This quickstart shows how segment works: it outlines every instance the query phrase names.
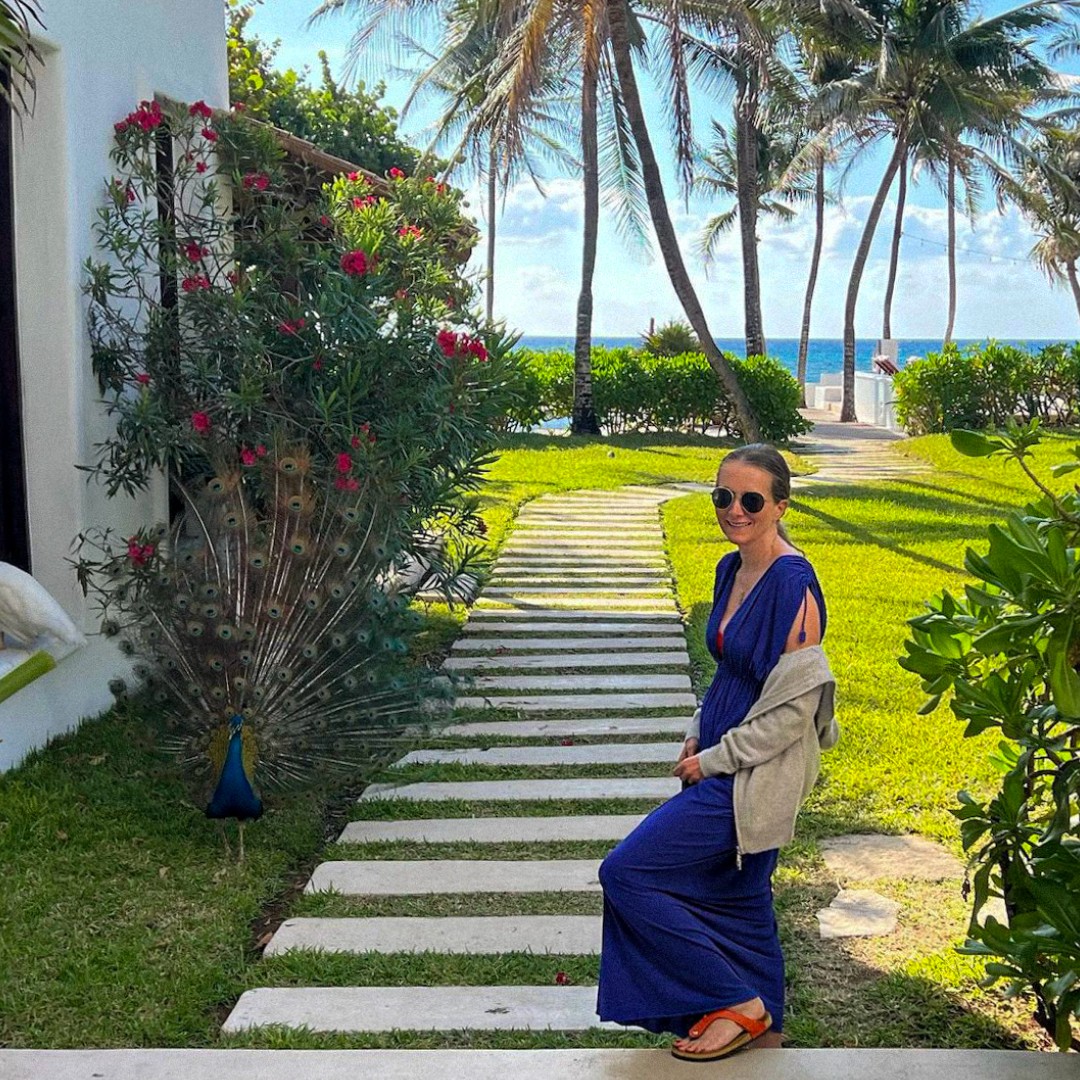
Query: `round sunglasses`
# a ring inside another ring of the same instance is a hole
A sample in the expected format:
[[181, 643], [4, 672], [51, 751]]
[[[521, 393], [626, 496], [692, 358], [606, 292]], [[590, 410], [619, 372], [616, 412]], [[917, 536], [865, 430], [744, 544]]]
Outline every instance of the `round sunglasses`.
[[731, 489], [718, 486], [711, 491], [712, 503], [718, 508], [724, 510], [728, 509], [734, 502], [738, 498], [744, 512], [752, 515], [761, 512], [765, 505], [766, 497], [759, 492], [749, 491], [737, 495]]

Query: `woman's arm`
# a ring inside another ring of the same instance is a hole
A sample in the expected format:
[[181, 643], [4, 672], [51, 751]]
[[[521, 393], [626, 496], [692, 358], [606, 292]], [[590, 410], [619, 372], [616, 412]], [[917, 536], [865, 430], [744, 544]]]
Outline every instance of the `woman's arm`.
[[784, 649], [786, 653], [821, 643], [821, 619], [819, 606], [811, 590], [807, 588], [802, 604], [790, 629]]

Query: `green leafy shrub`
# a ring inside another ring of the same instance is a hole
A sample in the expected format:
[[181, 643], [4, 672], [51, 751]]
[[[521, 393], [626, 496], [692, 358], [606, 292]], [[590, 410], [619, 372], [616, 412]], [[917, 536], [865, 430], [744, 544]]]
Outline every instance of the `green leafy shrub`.
[[[974, 904], [964, 952], [986, 958], [987, 982], [1005, 979], [1014, 993], [1030, 988], [1037, 1001], [1036, 1018], [1062, 1048], [1080, 1049], [1071, 1022], [1080, 1017], [1080, 695], [1080, 490], [1058, 496], [1036, 480], [1042, 498], [990, 529], [987, 553], [966, 552], [965, 567], [975, 580], [959, 597], [946, 591], [928, 603], [929, 613], [911, 620], [912, 633], [900, 665], [922, 677], [924, 690], [932, 696], [921, 711], [930, 712], [951, 689], [951, 708], [970, 738], [992, 730], [1000, 737], [992, 759], [1001, 777], [1000, 787], [985, 800], [961, 791], [957, 815], [973, 874]], [[1039, 438], [1038, 420], [1023, 426], [1010, 424], [1003, 435], [987, 436], [963, 429], [952, 433], [955, 449], [972, 456], [1001, 456], [1014, 460], [1035, 480], [1026, 460]], [[991, 915], [978, 918], [989, 897], [1003, 898], [1008, 918], [1004, 924]], [[1080, 469], [1080, 447], [1075, 448], [1076, 461], [1056, 468], [1058, 473]]]
[[1075, 423], [1080, 416], [1080, 345], [1049, 345], [1033, 353], [1018, 347], [991, 342], [962, 348], [952, 343], [940, 351], [908, 363], [894, 379], [897, 417], [910, 434], [928, 434], [955, 430], [997, 428], [1012, 419], [1023, 421], [1038, 419], [1046, 423], [1066, 425]]
[[643, 335], [642, 344], [644, 351], [653, 356], [664, 357], [675, 357], [686, 353], [701, 352], [701, 343], [691, 326], [682, 320], [672, 320]]
[[[740, 437], [737, 419], [717, 376], [701, 353], [690, 352], [660, 357], [632, 347], [607, 348], [595, 345], [592, 351], [593, 395], [597, 416], [604, 430], [615, 434], [636, 430], [690, 430], [704, 432], [716, 426], [722, 434]], [[539, 421], [569, 417], [573, 402], [573, 354], [562, 349], [549, 352], [518, 350], [512, 355], [519, 370], [514, 377], [518, 399], [508, 425], [526, 429]], [[809, 430], [810, 425], [800, 416], [798, 383], [778, 361], [764, 357], [739, 358], [727, 355], [761, 425], [763, 439], [780, 443]]]

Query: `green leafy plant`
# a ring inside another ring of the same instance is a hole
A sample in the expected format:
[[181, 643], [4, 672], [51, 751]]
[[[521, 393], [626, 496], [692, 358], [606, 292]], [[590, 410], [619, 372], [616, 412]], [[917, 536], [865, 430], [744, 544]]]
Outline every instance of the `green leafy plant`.
[[[928, 603], [929, 612], [909, 621], [913, 631], [900, 665], [920, 676], [929, 698], [921, 712], [931, 712], [950, 690], [952, 712], [966, 724], [966, 737], [995, 731], [1000, 737], [992, 760], [1001, 776], [1000, 787], [987, 798], [961, 791], [957, 811], [964, 848], [969, 854], [974, 901], [968, 939], [961, 951], [986, 958], [987, 981], [1006, 980], [1011, 994], [1030, 989], [1036, 998], [1036, 1018], [1062, 1049], [1080, 1047], [1071, 1025], [1080, 1014], [1080, 679], [1080, 488], [1058, 495], [1034, 473], [1028, 460], [1041, 435], [1038, 420], [1022, 425], [1012, 423], [996, 436], [960, 429], [951, 436], [955, 449], [969, 456], [999, 456], [1016, 462], [1039, 489], [1039, 499], [990, 529], [987, 552], [967, 551], [965, 567], [975, 580], [957, 597], [946, 591]], [[980, 913], [991, 896], [1003, 899], [1008, 922]], [[1054, 469], [1059, 476], [1080, 468], [1079, 445], [1074, 460]]]
[[[355, 172], [335, 178], [313, 202], [295, 189], [274, 134], [243, 116], [217, 114], [200, 101], [187, 108], [144, 102], [116, 127], [114, 167], [95, 229], [99, 254], [86, 267], [93, 368], [116, 428], [98, 445], [89, 472], [112, 495], [143, 490], [161, 469], [168, 475], [178, 507], [171, 522], [147, 523], [131, 536], [100, 529], [83, 535], [76, 564], [81, 582], [100, 602], [106, 633], [117, 635], [173, 725], [180, 758], [220, 777], [222, 743], [242, 733], [246, 773], [256, 740], [262, 778], [286, 783], [327, 763], [354, 762], [368, 751], [361, 732], [406, 715], [409, 688], [400, 662], [417, 624], [407, 611], [409, 595], [430, 579], [449, 589], [480, 551], [474, 496], [509, 394], [504, 335], [478, 325], [467, 312], [474, 292], [461, 267], [474, 232], [460, 213], [460, 192], [393, 167], [385, 181]], [[157, 166], [162, 142], [172, 146], [175, 166], [166, 186]]]
[[701, 352], [701, 343], [691, 326], [682, 320], [670, 320], [642, 336], [642, 348], [652, 356], [665, 357], [672, 357], [687, 353]]

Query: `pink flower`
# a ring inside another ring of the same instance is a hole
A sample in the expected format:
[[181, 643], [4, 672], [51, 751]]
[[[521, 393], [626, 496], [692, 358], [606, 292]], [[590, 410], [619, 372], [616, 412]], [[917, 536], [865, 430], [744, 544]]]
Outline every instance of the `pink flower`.
[[131, 537], [128, 542], [128, 548], [127, 552], [129, 560], [136, 566], [140, 567], [145, 566], [148, 561], [155, 553], [155, 546], [151, 544], [143, 545], [140, 544], [137, 537]]
[[245, 112], [247, 105], [243, 102], [238, 101], [232, 103], [231, 107], [233, 111], [238, 112]]
[[388, 176], [392, 179], [397, 180], [405, 179], [405, 175], [403, 171], [396, 167], [394, 167], [389, 170]]
[[241, 448], [240, 457], [242, 465], [246, 467], [250, 467], [256, 464], [258, 456], [256, 451], [245, 446]]
[[192, 104], [188, 110], [189, 115], [193, 117], [199, 116], [207, 120], [211, 119], [213, 115], [213, 110], [202, 99]]
[[347, 174], [347, 179], [351, 182], [358, 182], [361, 178], [361, 174], [357, 171], [353, 171]]
[[437, 343], [444, 356], [448, 357], [452, 357], [457, 353], [458, 345], [458, 341], [457, 336], [454, 332], [447, 329], [442, 329], [437, 333], [436, 338]]
[[554, 981], [556, 985], [565, 986], [572, 984], [572, 979], [565, 971], [560, 971], [556, 973]]
[[435, 178], [431, 174], [425, 178], [425, 183], [435, 183]]
[[398, 235], [405, 238], [421, 238], [423, 234], [421, 229], [413, 224], [401, 227], [398, 231]]
[[306, 321], [303, 317], [292, 321], [283, 321], [277, 325], [279, 332], [285, 335], [295, 336], [297, 332], [305, 327]]
[[352, 200], [353, 209], [360, 210], [372, 205], [377, 201], [376, 197], [371, 195], [360, 197], [354, 197]]
[[144, 386], [148, 386], [151, 381], [150, 375], [148, 373], [142, 372], [135, 375], [135, 382], [139, 385]]
[[183, 249], [184, 254], [190, 261], [198, 261], [210, 255], [210, 250], [194, 242], [189, 242]]
[[320, 220], [320, 224], [325, 227], [330, 227], [332, 223], [330, 218], [326, 215], [321, 215]]
[[137, 126], [144, 132], [150, 132], [156, 129], [163, 121], [162, 109], [157, 101], [150, 102], [143, 100], [138, 108], [127, 116], [126, 124], [130, 126]]
[[408, 289], [403, 288], [399, 288], [394, 295], [395, 299], [399, 301], [406, 301], [409, 297]]
[[372, 268], [374, 260], [363, 250], [357, 249], [343, 255], [340, 262], [341, 268], [345, 273], [354, 276], [362, 276], [369, 272]]
[[226, 273], [226, 278], [229, 282], [229, 283], [235, 287], [239, 281], [239, 274], [235, 271], [230, 271]]
[[191, 419], [191, 424], [196, 433], [203, 435], [208, 434], [211, 428], [211, 418], [207, 413], [200, 411], [192, 412]]
[[204, 127], [201, 132], [202, 136], [207, 140], [211, 142], [216, 142], [220, 135], [212, 128], [208, 127]]
[[350, 440], [350, 444], [353, 449], [356, 449], [360, 447], [361, 443], [360, 439], [358, 435], [353, 435]]
[[244, 188], [250, 190], [264, 191], [268, 188], [270, 181], [269, 175], [262, 173], [249, 173], [244, 175], [242, 182]]
[[359, 487], [358, 479], [339, 476], [335, 480], [335, 488], [341, 490], [356, 491]]
[[265, 457], [267, 454], [267, 447], [263, 444], [258, 444], [255, 449], [255, 451], [258, 457]]
[[202, 290], [209, 290], [212, 284], [209, 278], [205, 275], [195, 275], [184, 278], [181, 284], [183, 291], [190, 293]]
[[560, 745], [565, 746], [573, 746], [575, 741], [571, 738], [565, 738], [560, 741]]
[[319, 358], [315, 358], [312, 363], [312, 370], [319, 373], [323, 368], [323, 361]]
[[339, 452], [336, 457], [336, 468], [339, 474], [346, 474], [351, 471], [353, 464], [351, 456], [348, 452]]
[[203, 174], [207, 171], [208, 165], [203, 161], [198, 161], [195, 166], [196, 172], [199, 174]]
[[121, 134], [125, 132], [129, 125], [125, 119], [114, 124], [114, 130], [117, 134]]
[[436, 192], [441, 195], [446, 193], [448, 189], [446, 183], [438, 183], [436, 187]]

